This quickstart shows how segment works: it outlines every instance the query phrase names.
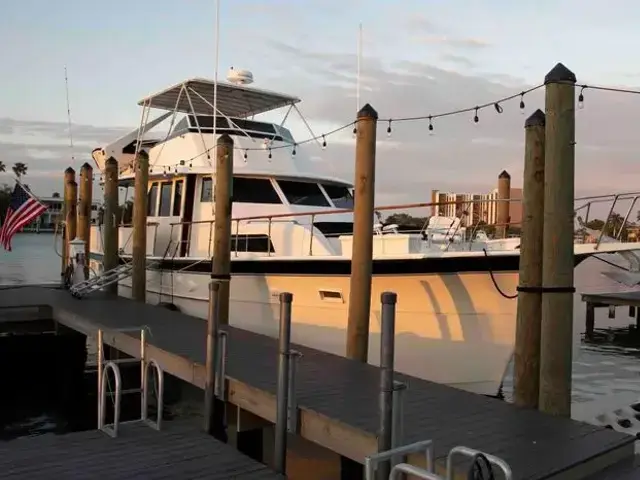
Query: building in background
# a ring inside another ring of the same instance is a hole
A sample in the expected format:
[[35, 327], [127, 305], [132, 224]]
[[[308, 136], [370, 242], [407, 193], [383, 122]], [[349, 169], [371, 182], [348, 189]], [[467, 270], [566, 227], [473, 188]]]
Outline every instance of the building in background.
[[[63, 199], [57, 195], [52, 197], [39, 197], [38, 199], [49, 208], [37, 219], [22, 230], [25, 232], [48, 232], [50, 233], [55, 231], [57, 223], [62, 219]], [[101, 202], [97, 201], [94, 201], [91, 208], [91, 223], [94, 223], [98, 217], [98, 209]]]
[[[481, 222], [492, 225], [497, 223], [498, 188], [494, 188], [491, 192], [484, 194], [452, 192], [445, 192], [438, 190], [431, 190], [431, 202], [439, 204], [431, 206], [431, 216], [460, 217], [463, 226], [474, 225]], [[523, 192], [521, 188], [511, 188], [510, 192], [509, 223], [512, 227], [519, 228], [522, 221], [522, 198]]]

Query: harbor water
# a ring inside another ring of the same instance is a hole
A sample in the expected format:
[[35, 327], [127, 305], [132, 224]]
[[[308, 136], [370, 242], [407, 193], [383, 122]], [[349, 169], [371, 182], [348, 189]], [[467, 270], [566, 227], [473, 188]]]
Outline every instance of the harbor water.
[[[640, 336], [630, 335], [615, 335], [618, 330], [636, 322], [625, 309], [619, 308], [614, 319], [608, 318], [607, 309], [596, 309], [596, 329], [610, 329], [600, 342], [587, 345], [583, 342], [585, 308], [580, 299], [580, 292], [604, 292], [631, 289], [622, 287], [600, 273], [613, 268], [596, 259], [589, 259], [577, 267], [574, 321], [573, 418], [589, 421], [601, 411], [612, 412], [640, 400], [640, 348]], [[13, 238], [13, 252], [0, 251], [0, 286], [58, 282], [59, 278], [60, 259], [54, 248], [54, 236], [50, 234], [20, 234]], [[13, 431], [31, 434], [59, 429], [58, 420], [44, 411], [35, 416], [24, 418], [15, 418], [11, 427]], [[512, 394], [511, 371], [507, 371], [503, 391], [506, 400], [510, 402]], [[640, 431], [635, 425], [640, 423], [632, 419], [632, 425], [622, 428], [616, 424], [615, 429], [635, 434]], [[626, 340], [624, 346], [616, 345], [622, 336]]]

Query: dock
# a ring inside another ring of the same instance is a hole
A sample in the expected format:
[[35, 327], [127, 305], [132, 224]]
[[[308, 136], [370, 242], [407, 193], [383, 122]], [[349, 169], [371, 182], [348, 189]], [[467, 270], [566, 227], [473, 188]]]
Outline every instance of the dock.
[[0, 479], [70, 479], [99, 479], [103, 480], [124, 478], [165, 479], [172, 478], [225, 480], [229, 479], [248, 480], [276, 480], [286, 478], [275, 473], [264, 465], [242, 454], [231, 446], [216, 440], [202, 431], [193, 422], [173, 421], [165, 423], [165, 428], [159, 433], [143, 423], [123, 424], [121, 434], [116, 438], [112, 438], [102, 431], [94, 430], [63, 435], [49, 434], [18, 439], [0, 443]]
[[[562, 478], [579, 479], [585, 478], [633, 455], [635, 437], [596, 426], [517, 407], [505, 402], [397, 373], [395, 378], [407, 384], [403, 410], [403, 445], [431, 439], [434, 445], [437, 471], [442, 474], [449, 451], [455, 446], [462, 445], [499, 457], [508, 463], [515, 479], [537, 480]], [[0, 291], [0, 308], [37, 308], [42, 316], [91, 337], [102, 329], [104, 343], [133, 357], [140, 357], [140, 340], [135, 334], [118, 331], [124, 328], [148, 326], [150, 333], [146, 352], [159, 363], [165, 372], [204, 389], [206, 321], [167, 309], [122, 298], [98, 295], [79, 300], [63, 290], [38, 287], [26, 287]], [[377, 451], [379, 372], [377, 367], [302, 346], [295, 345], [303, 355], [299, 362], [296, 377], [297, 435], [360, 464]], [[226, 401], [237, 408], [274, 424], [276, 416], [277, 339], [225, 326], [228, 337], [227, 390]], [[455, 464], [456, 477], [466, 478], [466, 463]], [[416, 454], [408, 460], [418, 466], [425, 460]], [[343, 473], [342, 478], [357, 478]]]
[[636, 329], [640, 330], [640, 291], [634, 291], [630, 292], [585, 293], [582, 294], [582, 301], [586, 303], [585, 334], [588, 339], [593, 336], [595, 328], [595, 308], [609, 308], [610, 314], [615, 314], [615, 308], [620, 307], [629, 307], [629, 317], [635, 317], [635, 325]]

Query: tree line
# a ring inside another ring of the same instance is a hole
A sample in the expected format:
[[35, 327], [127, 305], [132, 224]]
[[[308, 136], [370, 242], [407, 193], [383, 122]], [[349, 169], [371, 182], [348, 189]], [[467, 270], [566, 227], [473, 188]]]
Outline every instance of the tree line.
[[[0, 219], [4, 219], [5, 213], [9, 206], [13, 189], [10, 185], [4, 184], [0, 186]], [[11, 168], [15, 176], [20, 179], [27, 174], [28, 168], [26, 164], [22, 162], [16, 162]], [[4, 162], [0, 161], [0, 173], [6, 172], [7, 167]]]

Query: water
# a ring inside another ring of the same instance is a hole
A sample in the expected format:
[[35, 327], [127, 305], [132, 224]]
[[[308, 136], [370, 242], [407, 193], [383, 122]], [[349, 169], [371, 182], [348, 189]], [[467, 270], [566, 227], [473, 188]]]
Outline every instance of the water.
[[[629, 290], [604, 277], [600, 272], [614, 268], [594, 259], [589, 259], [576, 268], [576, 287], [574, 325], [573, 405], [573, 417], [590, 422], [599, 413], [612, 411], [628, 405], [640, 399], [640, 342], [622, 347], [614, 345], [608, 338], [598, 344], [586, 345], [581, 342], [581, 335], [584, 331], [585, 306], [580, 299], [579, 292], [604, 292], [618, 290]], [[47, 283], [59, 281], [60, 258], [55, 254], [52, 234], [22, 234], [14, 237], [13, 252], [0, 251], [0, 284]], [[627, 315], [626, 309], [618, 308], [615, 319], [608, 319], [606, 309], [596, 309], [596, 328], [626, 327], [635, 321]], [[511, 400], [512, 392], [511, 370], [505, 379], [504, 393], [507, 400]], [[632, 418], [632, 427], [625, 428], [615, 424], [614, 428], [632, 433], [640, 432], [640, 422]], [[42, 417], [27, 420], [37, 425], [51, 425], [53, 419]], [[616, 417], [625, 416], [622, 411], [600, 422], [605, 423], [615, 423]]]

